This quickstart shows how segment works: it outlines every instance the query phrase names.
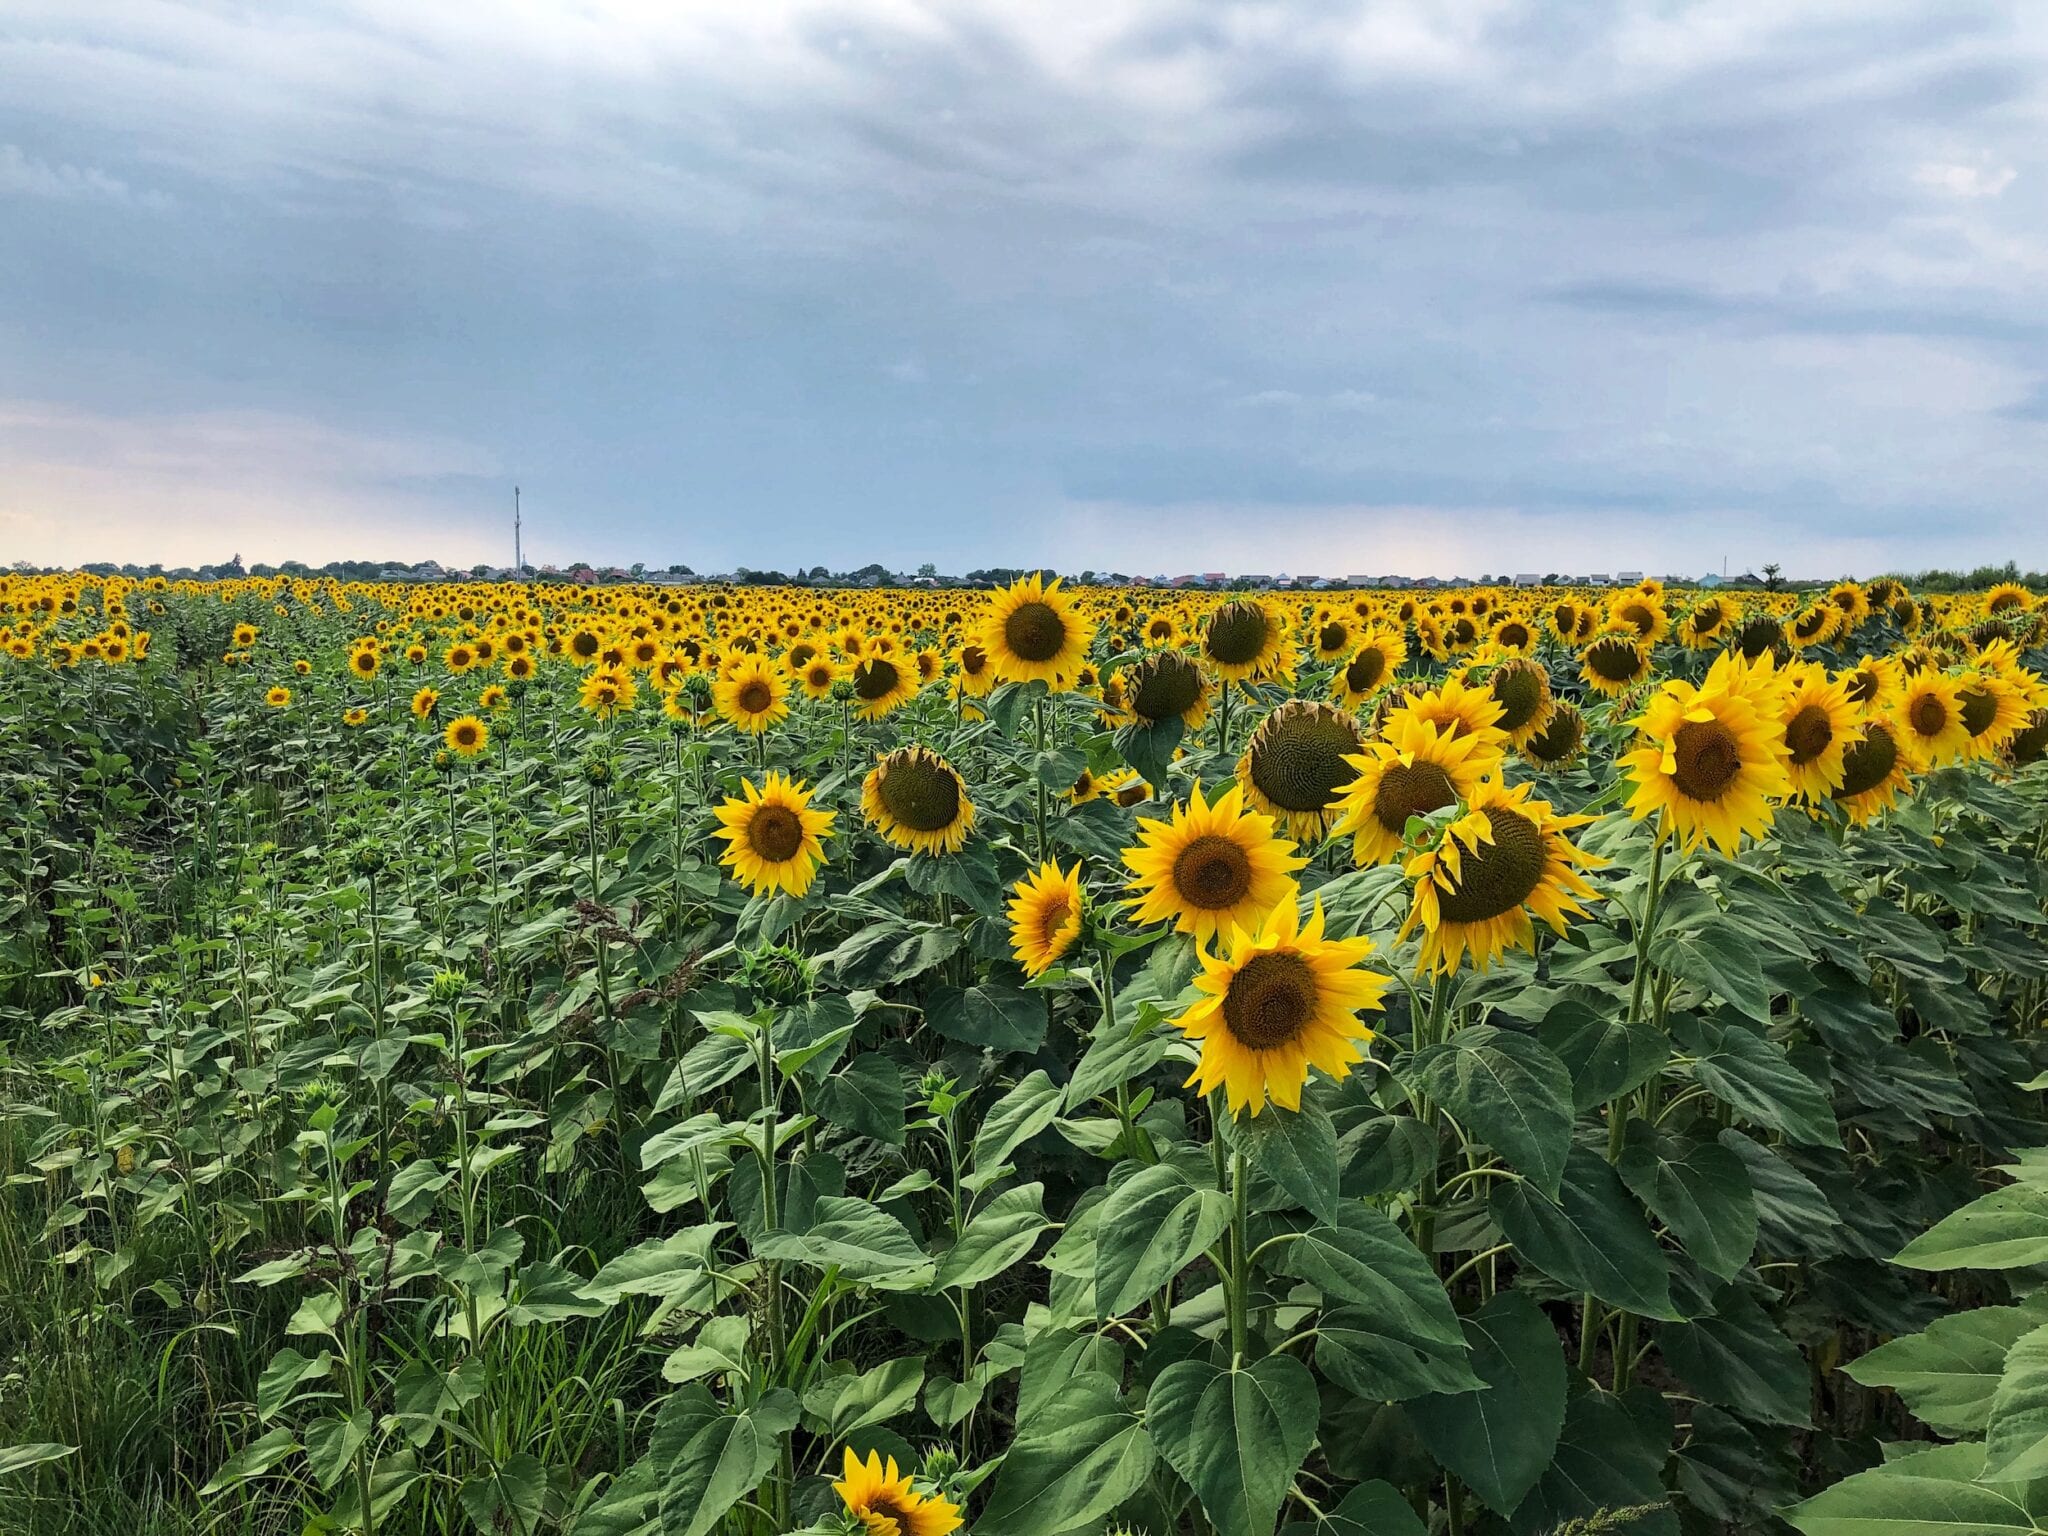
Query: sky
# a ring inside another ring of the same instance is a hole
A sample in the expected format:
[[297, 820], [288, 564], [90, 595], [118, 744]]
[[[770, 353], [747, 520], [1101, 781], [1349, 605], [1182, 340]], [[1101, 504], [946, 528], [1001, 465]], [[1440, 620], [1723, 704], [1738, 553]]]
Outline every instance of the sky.
[[844, 569], [859, 565], [1408, 575], [1637, 569], [1678, 574], [1779, 565], [1804, 576], [2048, 559], [2048, 7], [2035, 0], [930, 0], [0, 0], [0, 562], [418, 559], [509, 564], [512, 487], [521, 486], [528, 562]]

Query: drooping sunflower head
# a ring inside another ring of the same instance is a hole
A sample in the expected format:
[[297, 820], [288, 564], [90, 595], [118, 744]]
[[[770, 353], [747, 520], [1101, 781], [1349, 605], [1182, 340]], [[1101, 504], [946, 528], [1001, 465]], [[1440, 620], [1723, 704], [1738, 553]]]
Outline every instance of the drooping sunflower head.
[[1410, 710], [1400, 708], [1389, 716], [1383, 738], [1347, 760], [1356, 775], [1341, 790], [1340, 815], [1332, 831], [1353, 836], [1353, 861], [1363, 868], [1391, 862], [1401, 853], [1411, 820], [1441, 811], [1470, 796], [1483, 778], [1498, 771], [1501, 756], [1496, 742], [1477, 735], [1454, 735]]
[[1031, 976], [1040, 976], [1075, 945], [1082, 933], [1084, 908], [1080, 877], [1081, 863], [1077, 860], [1072, 870], [1063, 873], [1055, 862], [1048, 861], [1016, 883], [1008, 907], [1012, 951], [1019, 965]]
[[1476, 969], [1487, 969], [1511, 946], [1534, 951], [1533, 917], [1540, 917], [1559, 934], [1565, 931], [1567, 917], [1586, 915], [1580, 900], [1598, 898], [1578, 870], [1604, 862], [1574, 846], [1565, 833], [1594, 819], [1583, 815], [1557, 815], [1548, 803], [1531, 798], [1531, 785], [1520, 785], [1511, 790], [1487, 780], [1467, 800], [1465, 814], [1441, 828], [1432, 844], [1410, 858], [1403, 871], [1414, 884], [1410, 909], [1400, 934], [1404, 939], [1419, 927], [1423, 934], [1417, 969], [1453, 973], [1468, 952]]
[[1319, 841], [1340, 812], [1340, 789], [1356, 776], [1347, 760], [1364, 749], [1358, 722], [1345, 710], [1318, 702], [1295, 699], [1271, 713], [1255, 731], [1237, 765], [1237, 780], [1248, 804], [1272, 817], [1287, 834], [1303, 842]]
[[919, 689], [918, 673], [915, 667], [898, 658], [876, 651], [855, 663], [850, 674], [855, 700], [855, 711], [864, 721], [881, 719], [910, 700]]
[[1017, 682], [1039, 680], [1057, 689], [1065, 687], [1086, 658], [1096, 628], [1069, 594], [1061, 591], [1058, 578], [1048, 583], [1037, 572], [994, 594], [976, 636], [999, 679]]
[[2005, 747], [2006, 760], [2013, 768], [2024, 768], [2048, 758], [2048, 709], [2036, 709], [2007, 741]]
[[1895, 724], [1881, 720], [1867, 720], [1862, 737], [1845, 750], [1842, 782], [1831, 791], [1830, 799], [1844, 810], [1853, 825], [1862, 825], [1893, 804], [1910, 783], [1910, 765]]
[[1568, 767], [1577, 761], [1584, 749], [1587, 733], [1585, 718], [1575, 705], [1566, 700], [1556, 700], [1545, 726], [1520, 747], [1520, 756], [1540, 770], [1555, 771]]
[[447, 749], [465, 758], [475, 757], [484, 751], [489, 739], [489, 726], [476, 715], [462, 715], [451, 721], [444, 732], [444, 741]]
[[1192, 935], [1198, 944], [1207, 945], [1234, 923], [1256, 925], [1261, 915], [1296, 890], [1293, 874], [1308, 862], [1296, 855], [1294, 843], [1276, 835], [1270, 816], [1244, 810], [1242, 789], [1235, 785], [1212, 804], [1206, 801], [1198, 782], [1188, 803], [1175, 805], [1170, 820], [1140, 817], [1140, 843], [1122, 853], [1138, 895], [1128, 902], [1141, 925], [1170, 919], [1176, 931]]
[[1232, 924], [1226, 954], [1201, 953], [1202, 971], [1194, 983], [1203, 997], [1172, 1022], [1201, 1047], [1198, 1065], [1185, 1084], [1206, 1095], [1222, 1089], [1230, 1114], [1259, 1114], [1268, 1102], [1297, 1111], [1311, 1067], [1339, 1080], [1347, 1075], [1374, 1034], [1358, 1017], [1359, 1012], [1378, 1009], [1390, 978], [1361, 965], [1373, 946], [1367, 938], [1329, 939], [1319, 899], [1305, 925], [1299, 920], [1297, 899], [1290, 891], [1251, 926]]
[[1514, 656], [1492, 669], [1485, 681], [1486, 689], [1500, 707], [1500, 714], [1495, 723], [1513, 747], [1520, 748], [1539, 732], [1548, 721], [1554, 702], [1548, 671], [1538, 662], [1525, 656]]
[[1776, 652], [1785, 647], [1785, 631], [1782, 623], [1775, 615], [1760, 612], [1744, 620], [1735, 630], [1733, 642], [1735, 648], [1743, 658], [1752, 661]]
[[1141, 723], [1152, 725], [1178, 719], [1188, 731], [1199, 729], [1209, 715], [1210, 683], [1200, 664], [1183, 652], [1162, 649], [1146, 656], [1122, 673], [1122, 698], [1124, 708]]
[[1208, 617], [1201, 634], [1201, 650], [1206, 661], [1222, 679], [1233, 681], [1290, 674], [1293, 656], [1284, 616], [1277, 607], [1259, 599], [1246, 597], [1222, 603]]
[[956, 852], [966, 841], [976, 815], [962, 778], [944, 758], [922, 746], [899, 748], [880, 758], [863, 782], [862, 805], [865, 818], [886, 841], [898, 847], [933, 854]]
[[1730, 653], [1722, 655], [1699, 687], [1680, 679], [1665, 683], [1635, 723], [1646, 744], [1620, 757], [1634, 785], [1629, 804], [1636, 819], [1657, 815], [1688, 850], [1705, 840], [1732, 857], [1745, 833], [1760, 837], [1773, 823], [1774, 801], [1790, 793], [1791, 782], [1784, 762], [1790, 751], [1776, 722], [1781, 694], [1777, 677], [1760, 673]]
[[963, 1524], [958, 1507], [938, 1496], [917, 1493], [909, 1474], [900, 1472], [893, 1456], [885, 1462], [879, 1452], [871, 1451], [863, 1462], [850, 1447], [845, 1449], [842, 1478], [832, 1485], [849, 1513], [868, 1536], [948, 1536]]
[[1613, 629], [1594, 638], [1581, 655], [1581, 677], [1588, 687], [1605, 697], [1619, 697], [1642, 683], [1649, 676], [1651, 652], [1648, 645], [1631, 629]]
[[713, 835], [727, 840], [728, 846], [719, 861], [731, 867], [735, 879], [755, 896], [781, 892], [800, 898], [807, 893], [824, 858], [823, 841], [830, 834], [836, 813], [813, 809], [805, 785], [772, 771], [758, 790], [751, 780], [743, 782], [743, 797], [728, 798], [714, 814], [720, 825]]

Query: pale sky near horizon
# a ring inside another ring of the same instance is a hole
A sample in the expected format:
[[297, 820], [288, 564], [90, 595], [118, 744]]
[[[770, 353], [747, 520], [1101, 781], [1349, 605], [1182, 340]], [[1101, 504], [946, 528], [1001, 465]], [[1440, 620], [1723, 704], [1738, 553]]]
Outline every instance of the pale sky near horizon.
[[2048, 7], [2019, 0], [1364, 0], [689, 0], [274, 0], [0, 0], [0, 561], [509, 560], [511, 486], [524, 487], [528, 559], [729, 568], [859, 564], [1395, 573], [1760, 567], [1820, 575], [2003, 561], [2048, 567]]

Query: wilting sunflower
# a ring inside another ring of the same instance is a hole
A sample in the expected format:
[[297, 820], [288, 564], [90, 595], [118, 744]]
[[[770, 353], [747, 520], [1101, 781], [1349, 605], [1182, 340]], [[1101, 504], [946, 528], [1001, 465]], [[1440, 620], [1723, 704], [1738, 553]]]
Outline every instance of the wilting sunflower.
[[1802, 663], [1787, 669], [1781, 707], [1782, 729], [1787, 752], [1786, 765], [1794, 797], [1809, 804], [1826, 798], [1842, 783], [1844, 754], [1861, 735], [1860, 711], [1849, 696], [1847, 681], [1839, 677], [1832, 679], [1817, 665]]
[[475, 757], [485, 750], [490, 734], [488, 725], [476, 715], [462, 715], [451, 721], [444, 732], [444, 742], [448, 749], [463, 757]]
[[1968, 752], [1970, 736], [1963, 718], [1959, 680], [1930, 670], [1916, 674], [1906, 681], [1895, 717], [1900, 729], [1899, 744], [1910, 766], [1917, 771], [1926, 771], [1961, 758]]
[[1155, 725], [1178, 718], [1190, 734], [1206, 722], [1210, 705], [1210, 682], [1199, 662], [1179, 651], [1158, 651], [1146, 656], [1120, 675], [1122, 709], [1142, 724]]
[[291, 689], [280, 685], [271, 687], [265, 695], [265, 701], [268, 706], [275, 709], [281, 709], [289, 706], [292, 701]]
[[1340, 813], [1340, 789], [1356, 776], [1349, 762], [1365, 745], [1357, 722], [1348, 712], [1323, 703], [1295, 698], [1269, 714], [1253, 734], [1237, 765], [1237, 780], [1249, 805], [1273, 818], [1277, 826], [1300, 842], [1319, 841]]
[[1219, 676], [1229, 682], [1292, 674], [1292, 651], [1284, 616], [1276, 606], [1256, 598], [1240, 598], [1222, 604], [1210, 614], [1200, 636], [1203, 656]]
[[1363, 868], [1390, 862], [1400, 855], [1409, 819], [1441, 810], [1469, 797], [1482, 779], [1498, 771], [1500, 755], [1497, 743], [1479, 735], [1450, 735], [1435, 723], [1402, 708], [1389, 715], [1383, 738], [1348, 760], [1357, 776], [1341, 790], [1340, 816], [1332, 831], [1352, 834], [1354, 862]]
[[1544, 728], [1522, 745], [1519, 752], [1524, 759], [1539, 769], [1553, 771], [1568, 767], [1577, 760], [1584, 748], [1587, 733], [1585, 719], [1576, 706], [1569, 701], [1556, 700]]
[[1198, 945], [1207, 945], [1232, 924], [1254, 926], [1282, 899], [1292, 900], [1297, 886], [1292, 874], [1309, 861], [1295, 855], [1295, 843], [1275, 835], [1271, 817], [1243, 809], [1243, 791], [1234, 785], [1213, 804], [1206, 802], [1198, 782], [1187, 805], [1175, 804], [1170, 820], [1139, 817], [1139, 845], [1123, 850], [1124, 863], [1133, 871], [1132, 887], [1141, 893], [1128, 902], [1141, 925], [1171, 919], [1176, 931], [1193, 935]]
[[882, 757], [862, 782], [862, 812], [883, 839], [898, 847], [932, 854], [956, 852], [965, 842], [975, 821], [975, 809], [967, 794], [964, 781], [944, 758], [922, 746], [900, 748]]
[[1577, 848], [1564, 834], [1595, 819], [1587, 815], [1556, 815], [1547, 802], [1532, 799], [1530, 784], [1507, 789], [1492, 780], [1481, 784], [1467, 802], [1466, 814], [1442, 828], [1435, 843], [1403, 866], [1414, 887], [1410, 910], [1399, 935], [1404, 939], [1419, 926], [1424, 931], [1417, 970], [1453, 973], [1468, 952], [1476, 969], [1486, 969], [1512, 945], [1534, 953], [1533, 917], [1539, 917], [1562, 935], [1568, 916], [1585, 916], [1579, 898], [1599, 899], [1578, 871], [1606, 862]]
[[1620, 697], [1645, 680], [1650, 673], [1650, 648], [1631, 629], [1615, 629], [1597, 636], [1581, 655], [1581, 679], [1594, 691], [1606, 697]]
[[855, 713], [864, 720], [879, 720], [909, 701], [919, 691], [918, 673], [914, 667], [897, 658], [878, 653], [872, 653], [852, 666], [851, 679], [855, 700]]
[[1407, 648], [1403, 632], [1385, 625], [1376, 625], [1361, 635], [1349, 660], [1335, 671], [1331, 684], [1332, 697], [1339, 703], [1353, 708], [1365, 702], [1389, 682], [1407, 659]]
[[1628, 806], [1638, 820], [1661, 812], [1668, 829], [1688, 851], [1705, 840], [1732, 857], [1744, 833], [1761, 836], [1773, 823], [1773, 801], [1788, 794], [1792, 785], [1784, 763], [1789, 751], [1776, 722], [1776, 679], [1764, 681], [1741, 659], [1727, 653], [1717, 659], [1699, 687], [1680, 679], [1665, 683], [1634, 723], [1647, 739], [1646, 745], [1619, 757], [1635, 784]]
[[1542, 730], [1555, 706], [1547, 668], [1530, 658], [1516, 655], [1496, 666], [1484, 680], [1486, 690], [1500, 706], [1500, 714], [1494, 725], [1506, 733], [1509, 744], [1519, 749]]
[[1039, 976], [1071, 949], [1081, 935], [1083, 924], [1083, 899], [1080, 879], [1081, 863], [1077, 860], [1071, 872], [1062, 873], [1056, 862], [1046, 861], [1037, 872], [1017, 881], [1008, 908], [1012, 951], [1019, 965], [1031, 976]]
[[1842, 782], [1831, 791], [1830, 800], [1844, 810], [1852, 824], [1861, 826], [1892, 805], [1910, 785], [1910, 765], [1895, 724], [1873, 719], [1865, 724], [1863, 737], [1848, 748], [1844, 755]]
[[830, 835], [836, 812], [813, 810], [805, 785], [771, 771], [759, 790], [750, 779], [742, 783], [744, 798], [729, 797], [714, 814], [720, 825], [713, 835], [729, 841], [720, 861], [732, 868], [735, 880], [756, 896], [782, 891], [799, 898], [807, 893], [824, 858], [823, 839]]
[[1172, 1022], [1200, 1047], [1200, 1061], [1185, 1085], [1207, 1094], [1222, 1088], [1230, 1113], [1258, 1115], [1268, 1101], [1297, 1112], [1311, 1066], [1338, 1080], [1347, 1076], [1374, 1033], [1356, 1017], [1361, 1010], [1378, 1009], [1391, 978], [1360, 966], [1373, 947], [1370, 938], [1327, 939], [1323, 907], [1318, 899], [1305, 926], [1299, 923], [1297, 898], [1290, 892], [1271, 907], [1252, 929], [1232, 923], [1227, 956], [1202, 951], [1202, 971], [1194, 983], [1205, 996]]
[[1060, 591], [1058, 578], [1047, 584], [1036, 572], [993, 595], [976, 639], [999, 677], [1008, 681], [1043, 681], [1055, 689], [1062, 688], [1081, 668], [1094, 634], [1094, 623], [1083, 615], [1070, 595]]
[[438, 691], [430, 687], [421, 687], [411, 699], [410, 708], [414, 716], [423, 721], [432, 718], [438, 709], [439, 697]]
[[910, 1475], [900, 1472], [893, 1456], [885, 1462], [879, 1452], [871, 1451], [863, 1463], [850, 1448], [845, 1448], [842, 1479], [831, 1485], [868, 1536], [948, 1536], [963, 1524], [958, 1507], [936, 1495], [915, 1492]]
[[720, 677], [713, 685], [714, 705], [718, 716], [746, 734], [759, 735], [788, 716], [788, 679], [779, 666], [763, 658], [749, 657], [740, 660], [727, 675]]

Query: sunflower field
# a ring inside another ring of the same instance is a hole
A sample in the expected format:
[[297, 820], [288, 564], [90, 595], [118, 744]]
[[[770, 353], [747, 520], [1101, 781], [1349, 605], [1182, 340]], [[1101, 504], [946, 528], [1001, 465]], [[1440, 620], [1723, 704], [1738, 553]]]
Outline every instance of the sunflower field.
[[1022, 583], [995, 591], [148, 580], [0, 574], [0, 1531], [12, 1533], [457, 1533], [524, 1536], [1430, 1536], [1799, 1532], [1809, 1536], [1996, 1536], [2048, 1530], [2048, 769], [2048, 612], [2025, 587], [1921, 598], [1893, 579], [1802, 593], [1565, 588], [1228, 594]]

